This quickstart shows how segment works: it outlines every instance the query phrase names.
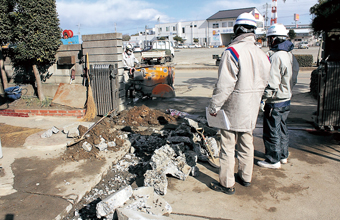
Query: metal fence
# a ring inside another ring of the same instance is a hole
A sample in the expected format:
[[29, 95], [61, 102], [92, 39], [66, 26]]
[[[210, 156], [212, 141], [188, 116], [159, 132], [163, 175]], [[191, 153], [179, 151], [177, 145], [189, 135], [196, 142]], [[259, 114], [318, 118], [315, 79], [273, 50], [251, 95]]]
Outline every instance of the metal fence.
[[111, 65], [90, 65], [90, 70], [91, 86], [93, 91], [93, 95], [97, 110], [97, 115], [105, 115], [114, 108], [115, 110], [113, 114], [116, 115], [118, 111], [119, 105], [119, 87], [118, 72], [118, 68], [117, 63], [115, 66]]
[[316, 122], [318, 126], [322, 129], [328, 128], [332, 130], [336, 127], [340, 127], [340, 61], [332, 62], [328, 61], [322, 68], [319, 68], [320, 73], [319, 74], [318, 86], [319, 90], [318, 97], [318, 101], [317, 118]]

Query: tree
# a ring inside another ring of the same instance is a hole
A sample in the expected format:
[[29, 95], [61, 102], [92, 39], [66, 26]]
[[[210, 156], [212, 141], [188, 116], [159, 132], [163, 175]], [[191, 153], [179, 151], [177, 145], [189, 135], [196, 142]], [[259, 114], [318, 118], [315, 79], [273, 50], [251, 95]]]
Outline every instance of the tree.
[[288, 33], [289, 38], [292, 40], [296, 37], [296, 34], [294, 30], [292, 29], [290, 29]]
[[314, 33], [318, 34], [324, 31], [329, 31], [335, 28], [339, 28], [340, 26], [340, 4], [339, 0], [318, 0], [319, 3], [310, 8], [310, 13], [314, 15], [316, 15], [315, 16], [312, 22], [312, 28], [314, 29]]
[[17, 71], [23, 68], [26, 74], [33, 70], [35, 85], [34, 87], [38, 96], [41, 101], [46, 100], [42, 90], [41, 76], [40, 73], [45, 73], [40, 70], [45, 70], [54, 63], [56, 54], [58, 49], [61, 44], [61, 35], [62, 31], [59, 27], [59, 21], [56, 9], [56, 0], [17, 0], [14, 16], [13, 37], [13, 41], [15, 45], [13, 57], [11, 59]]
[[177, 34], [174, 38], [173, 36], [173, 40], [177, 41], [175, 42], [179, 42], [183, 43], [184, 41], [181, 36], [180, 38]]
[[198, 43], [199, 41], [199, 39], [197, 38], [193, 38], [194, 43]]
[[13, 27], [10, 13], [13, 12], [14, 5], [14, 1], [12, 0], [3, 0], [1, 4], [0, 5], [0, 68], [3, 87], [5, 90], [8, 86], [8, 82], [6, 73], [3, 67], [4, 61], [2, 49], [2, 47], [6, 44], [10, 43], [12, 36], [12, 27]]
[[132, 38], [127, 34], [125, 34], [122, 36], [122, 40], [124, 41], [128, 41]]

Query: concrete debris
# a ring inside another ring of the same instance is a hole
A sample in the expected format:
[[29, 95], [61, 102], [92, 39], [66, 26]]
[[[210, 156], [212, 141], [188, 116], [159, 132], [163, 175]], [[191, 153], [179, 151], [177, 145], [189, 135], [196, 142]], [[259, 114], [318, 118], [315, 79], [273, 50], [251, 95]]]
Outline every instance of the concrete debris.
[[145, 174], [144, 175], [144, 186], [149, 187], [153, 187], [155, 192], [160, 195], [165, 195], [167, 192], [168, 183], [166, 174], [163, 172], [161, 172], [157, 173], [157, 171], [151, 170], [147, 170]]
[[[181, 180], [185, 180], [189, 175], [192, 169], [196, 164], [195, 160], [196, 154], [192, 150], [189, 154], [184, 154], [182, 150], [183, 150], [185, 145], [182, 144], [171, 146], [167, 144], [162, 147], [156, 150], [151, 158], [150, 164], [153, 169], [147, 171], [144, 176], [145, 177], [144, 182], [145, 186], [151, 186], [155, 188], [156, 193], [161, 195], [165, 195], [167, 191], [166, 189], [168, 184], [165, 176], [169, 174]], [[188, 165], [186, 157], [190, 162], [191, 166]]]
[[110, 147], [115, 147], [116, 145], [117, 144], [113, 141], [111, 141], [107, 143], [107, 146]]
[[132, 195], [133, 191], [130, 185], [128, 185], [128, 186], [117, 192], [111, 195], [97, 204], [96, 208], [97, 214], [97, 218], [105, 217], [113, 214], [116, 208], [123, 206], [124, 203], [129, 200]]
[[172, 208], [168, 202], [164, 200], [164, 198], [155, 193], [153, 187], [140, 187], [136, 189], [133, 192], [132, 198], [128, 201], [126, 203], [123, 208], [141, 212], [143, 212], [148, 214], [161, 216], [164, 215], [168, 215], [172, 212]]
[[82, 145], [82, 147], [85, 151], [90, 152], [92, 149], [92, 145], [89, 143], [85, 141]]
[[44, 132], [41, 136], [41, 138], [48, 138], [52, 136], [53, 134], [57, 134], [59, 131], [59, 129], [54, 126], [52, 128]]
[[100, 143], [94, 146], [97, 148], [101, 151], [103, 151], [107, 149], [108, 145], [106, 142], [106, 140], [102, 137], [100, 135]]
[[118, 208], [117, 211], [117, 215], [119, 220], [170, 220], [173, 218], [162, 216], [158, 216], [144, 213], [128, 209], [120, 208]]
[[188, 124], [190, 126], [196, 129], [200, 128], [199, 127], [198, 122], [195, 121], [189, 118], [184, 118], [184, 119]]
[[[184, 181], [190, 176], [199, 176], [199, 170], [196, 165], [198, 161], [208, 161], [208, 152], [204, 146], [202, 137], [197, 133], [197, 129], [203, 128], [206, 139], [214, 155], [218, 157], [219, 153], [217, 130], [208, 127], [203, 123], [187, 114], [175, 124], [171, 116], [162, 116], [170, 123], [161, 125], [157, 118], [161, 117], [159, 112], [155, 112], [145, 107], [139, 108], [135, 107], [133, 113], [129, 111], [121, 113], [123, 115], [104, 120], [88, 133], [82, 146], [87, 154], [104, 150], [114, 150], [121, 147], [130, 149], [128, 153], [110, 169], [100, 182], [82, 200], [83, 206], [78, 206], [78, 212], [81, 219], [94, 219], [99, 218], [112, 219], [115, 214], [119, 219], [170, 219], [164, 216], [172, 212], [171, 207], [160, 195], [166, 195], [168, 186], [168, 175]], [[88, 128], [79, 126], [80, 135], [84, 134]], [[139, 186], [136, 190], [132, 190], [130, 185]]]

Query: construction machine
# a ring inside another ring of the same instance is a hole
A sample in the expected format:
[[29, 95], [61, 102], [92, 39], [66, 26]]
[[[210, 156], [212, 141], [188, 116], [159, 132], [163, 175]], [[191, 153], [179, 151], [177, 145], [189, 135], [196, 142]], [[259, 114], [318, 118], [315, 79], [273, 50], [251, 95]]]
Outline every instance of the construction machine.
[[174, 73], [175, 68], [172, 64], [167, 66], [163, 65], [156, 65], [154, 66], [147, 66], [137, 67], [135, 71], [129, 81], [130, 82], [130, 86], [128, 90], [133, 91], [135, 97], [146, 97], [150, 98], [153, 97], [168, 98], [175, 97], [174, 85], [175, 71]]

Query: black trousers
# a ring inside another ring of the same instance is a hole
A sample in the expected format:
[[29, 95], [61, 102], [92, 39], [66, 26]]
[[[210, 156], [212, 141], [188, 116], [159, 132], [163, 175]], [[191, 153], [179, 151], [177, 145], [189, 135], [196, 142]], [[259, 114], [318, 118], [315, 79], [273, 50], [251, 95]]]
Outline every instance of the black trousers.
[[263, 139], [265, 147], [265, 155], [266, 161], [272, 163], [276, 163], [283, 159], [288, 158], [289, 152], [288, 153], [289, 137], [288, 130], [286, 122], [290, 111], [290, 105], [282, 107], [276, 107], [270, 104], [266, 104], [264, 108], [263, 131]]

